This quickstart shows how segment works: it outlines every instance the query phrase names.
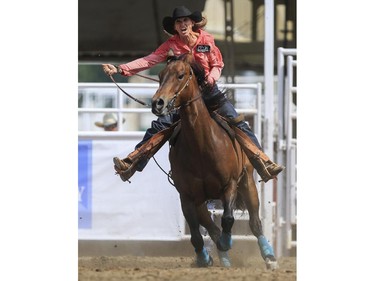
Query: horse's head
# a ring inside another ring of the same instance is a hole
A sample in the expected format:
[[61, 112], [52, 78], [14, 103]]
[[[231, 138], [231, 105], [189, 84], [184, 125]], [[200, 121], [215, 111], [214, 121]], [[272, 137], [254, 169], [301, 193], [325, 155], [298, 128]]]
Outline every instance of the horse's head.
[[178, 58], [170, 55], [166, 66], [159, 74], [160, 85], [152, 100], [152, 112], [158, 116], [164, 115], [172, 110], [181, 106], [192, 96], [187, 93], [192, 92], [187, 90], [192, 87], [198, 88], [193, 71], [190, 64], [192, 57], [191, 55], [185, 55]]

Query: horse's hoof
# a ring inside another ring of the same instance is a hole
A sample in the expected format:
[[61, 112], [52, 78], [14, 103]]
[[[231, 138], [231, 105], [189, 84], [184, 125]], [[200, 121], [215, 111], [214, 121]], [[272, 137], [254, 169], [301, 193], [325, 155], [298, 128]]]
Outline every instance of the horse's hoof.
[[206, 249], [207, 248], [203, 248], [202, 251], [198, 252], [197, 253], [196, 259], [196, 263], [198, 267], [206, 267], [211, 266], [213, 265], [213, 261], [212, 257], [211, 257]]
[[211, 256], [209, 256], [208, 259], [208, 261], [200, 259], [201, 258], [197, 258], [197, 259], [196, 263], [198, 267], [206, 267], [213, 266], [213, 260]]
[[267, 257], [265, 260], [267, 270], [271, 270], [273, 271], [279, 268], [279, 266], [276, 259], [275, 258], [271, 259]]
[[221, 266], [226, 267], [231, 267], [231, 263], [228, 253], [228, 251], [222, 251], [218, 250], [218, 254]]

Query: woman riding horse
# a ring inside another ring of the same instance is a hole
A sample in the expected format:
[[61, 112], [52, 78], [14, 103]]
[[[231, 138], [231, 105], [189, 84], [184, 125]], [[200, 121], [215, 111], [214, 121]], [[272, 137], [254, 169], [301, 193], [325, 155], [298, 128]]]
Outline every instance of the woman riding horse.
[[[117, 67], [111, 64], [103, 64], [103, 70], [108, 75], [119, 73], [125, 76], [131, 76], [143, 70], [148, 69], [158, 63], [165, 62], [171, 49], [176, 56], [187, 53], [191, 53], [197, 62], [203, 66], [205, 73], [205, 81], [197, 81], [202, 88], [211, 88], [210, 92], [204, 95], [204, 101], [208, 107], [216, 106], [218, 113], [225, 118], [236, 120], [239, 116], [234, 107], [222, 92], [217, 87], [216, 82], [219, 78], [224, 65], [221, 53], [215, 44], [213, 36], [201, 29], [206, 25], [207, 21], [199, 11], [192, 12], [183, 5], [174, 9], [172, 16], [163, 18], [163, 28], [171, 37], [153, 52], [149, 55], [135, 60], [126, 64], [122, 64]], [[175, 111], [152, 122], [151, 127], [147, 130], [143, 139], [140, 143], [136, 145], [135, 150], [123, 159], [114, 156], [114, 168], [123, 181], [127, 181], [136, 171], [142, 171], [146, 165], [149, 159], [166, 141], [170, 137], [171, 133], [165, 133], [165, 129], [170, 128], [173, 123], [179, 119], [178, 112]], [[247, 135], [241, 138], [243, 147], [247, 147], [248, 155], [251, 162], [264, 182], [277, 177], [276, 176], [285, 168], [273, 162], [272, 162], [264, 152], [256, 137], [246, 122], [237, 120], [235, 125]], [[164, 131], [164, 135], [160, 134]]]
[[[204, 69], [194, 59], [193, 54], [186, 54], [176, 57], [172, 54], [166, 66], [160, 73], [160, 85], [152, 99], [152, 112], [157, 116], [165, 116], [178, 107], [180, 120], [176, 136], [170, 142], [169, 160], [171, 165], [171, 177], [180, 196], [181, 207], [185, 218], [189, 226], [191, 236], [190, 240], [196, 253], [196, 264], [200, 267], [205, 267], [213, 265], [213, 260], [206, 248], [199, 227], [203, 226], [208, 232], [209, 236], [216, 245], [221, 266], [228, 267], [232, 266], [228, 251], [232, 248], [232, 236], [231, 231], [235, 220], [234, 215], [234, 209], [247, 210], [249, 215], [249, 225], [253, 235], [257, 238], [260, 251], [267, 268], [273, 270], [279, 267], [271, 245], [263, 233], [259, 212], [259, 197], [253, 174], [254, 169], [249, 160], [245, 150], [241, 147], [236, 134], [234, 139], [232, 129], [237, 130], [236, 126], [231, 129], [217, 121], [218, 114], [209, 110], [204, 102], [202, 92], [198, 84], [199, 79], [204, 80]], [[213, 221], [205, 203], [210, 200], [220, 200], [223, 207], [223, 213], [221, 217], [221, 230]]]

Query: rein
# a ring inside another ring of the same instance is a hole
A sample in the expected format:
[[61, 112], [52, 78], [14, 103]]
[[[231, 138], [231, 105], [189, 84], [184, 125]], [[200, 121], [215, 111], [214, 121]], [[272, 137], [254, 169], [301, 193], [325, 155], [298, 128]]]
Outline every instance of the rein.
[[132, 74], [135, 75], [149, 80], [154, 81], [159, 83], [159, 81], [160, 80], [156, 79], [146, 76], [139, 74]]
[[[136, 73], [131, 74], [137, 76], [153, 81], [160, 83], [159, 82], [159, 80], [146, 76]], [[119, 69], [119, 65], [113, 65], [117, 68], [115, 69]], [[133, 72], [131, 71], [130, 71], [131, 73]]]
[[199, 95], [185, 103], [186, 104], [184, 104], [179, 107], [187, 106], [197, 100], [201, 98], [203, 96], [201, 94]]
[[172, 179], [171, 175], [171, 171], [168, 173], [165, 171], [157, 161], [155, 157], [153, 155], [152, 159], [153, 157], [154, 161], [162, 172], [167, 176], [168, 180], [171, 185], [175, 186], [175, 185]]
[[151, 105], [137, 99], [126, 92], [118, 85], [112, 76], [113, 75], [109, 75], [109, 76], [111, 79], [120, 90], [126, 95], [130, 98], [139, 103], [145, 106], [150, 107], [151, 107]]

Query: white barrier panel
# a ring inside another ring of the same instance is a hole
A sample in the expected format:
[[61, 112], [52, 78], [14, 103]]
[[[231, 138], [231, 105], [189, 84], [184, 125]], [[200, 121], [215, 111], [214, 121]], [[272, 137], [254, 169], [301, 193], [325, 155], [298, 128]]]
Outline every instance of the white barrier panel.
[[[133, 150], [138, 141], [120, 140], [80, 140], [79, 145], [79, 194], [78, 198], [79, 210], [79, 221], [78, 238], [85, 240], [180, 240], [184, 232], [184, 221], [180, 205], [179, 196], [174, 186], [169, 183], [166, 175], [157, 166], [154, 160], [150, 159], [149, 163], [142, 172], [136, 172], [131, 179], [131, 183], [123, 182], [118, 175], [115, 175], [112, 158], [116, 156], [122, 158]], [[154, 155], [159, 164], [167, 173], [170, 169], [168, 158], [168, 142]]]
[[[105, 132], [94, 127], [95, 114], [100, 113], [115, 112], [120, 120], [125, 113], [140, 113], [149, 112], [149, 109], [124, 107], [124, 94], [112, 83], [79, 83], [79, 100], [82, 99], [82, 107], [78, 108], [79, 119], [82, 123], [78, 132], [79, 146], [79, 155], [78, 190], [79, 194], [78, 235], [80, 240], [177, 240], [186, 239], [185, 220], [182, 214], [178, 193], [168, 181], [167, 177], [158, 167], [152, 158], [142, 173], [136, 173], [131, 179], [131, 184], [122, 182], [119, 176], [115, 176], [112, 159], [114, 156], [122, 158], [129, 154], [144, 135], [144, 131], [130, 131], [119, 122], [119, 132]], [[262, 87], [260, 82], [255, 84], [219, 84], [219, 88], [232, 88], [236, 90], [237, 98], [243, 102], [237, 112], [254, 115], [254, 130], [260, 142], [262, 134], [261, 125], [261, 99]], [[168, 172], [170, 168], [168, 157], [168, 142], [163, 147], [155, 156], [160, 165]], [[148, 88], [157, 89], [158, 84], [146, 84], [124, 83], [119, 85], [127, 90], [133, 87], [143, 89], [139, 93], [146, 94]], [[107, 108], [103, 99], [100, 107], [94, 102], [105, 96], [111, 97], [115, 107]], [[265, 199], [261, 195], [261, 189], [258, 189], [262, 205]], [[248, 107], [249, 99], [253, 101], [252, 106]], [[263, 220], [267, 217], [261, 213]]]

